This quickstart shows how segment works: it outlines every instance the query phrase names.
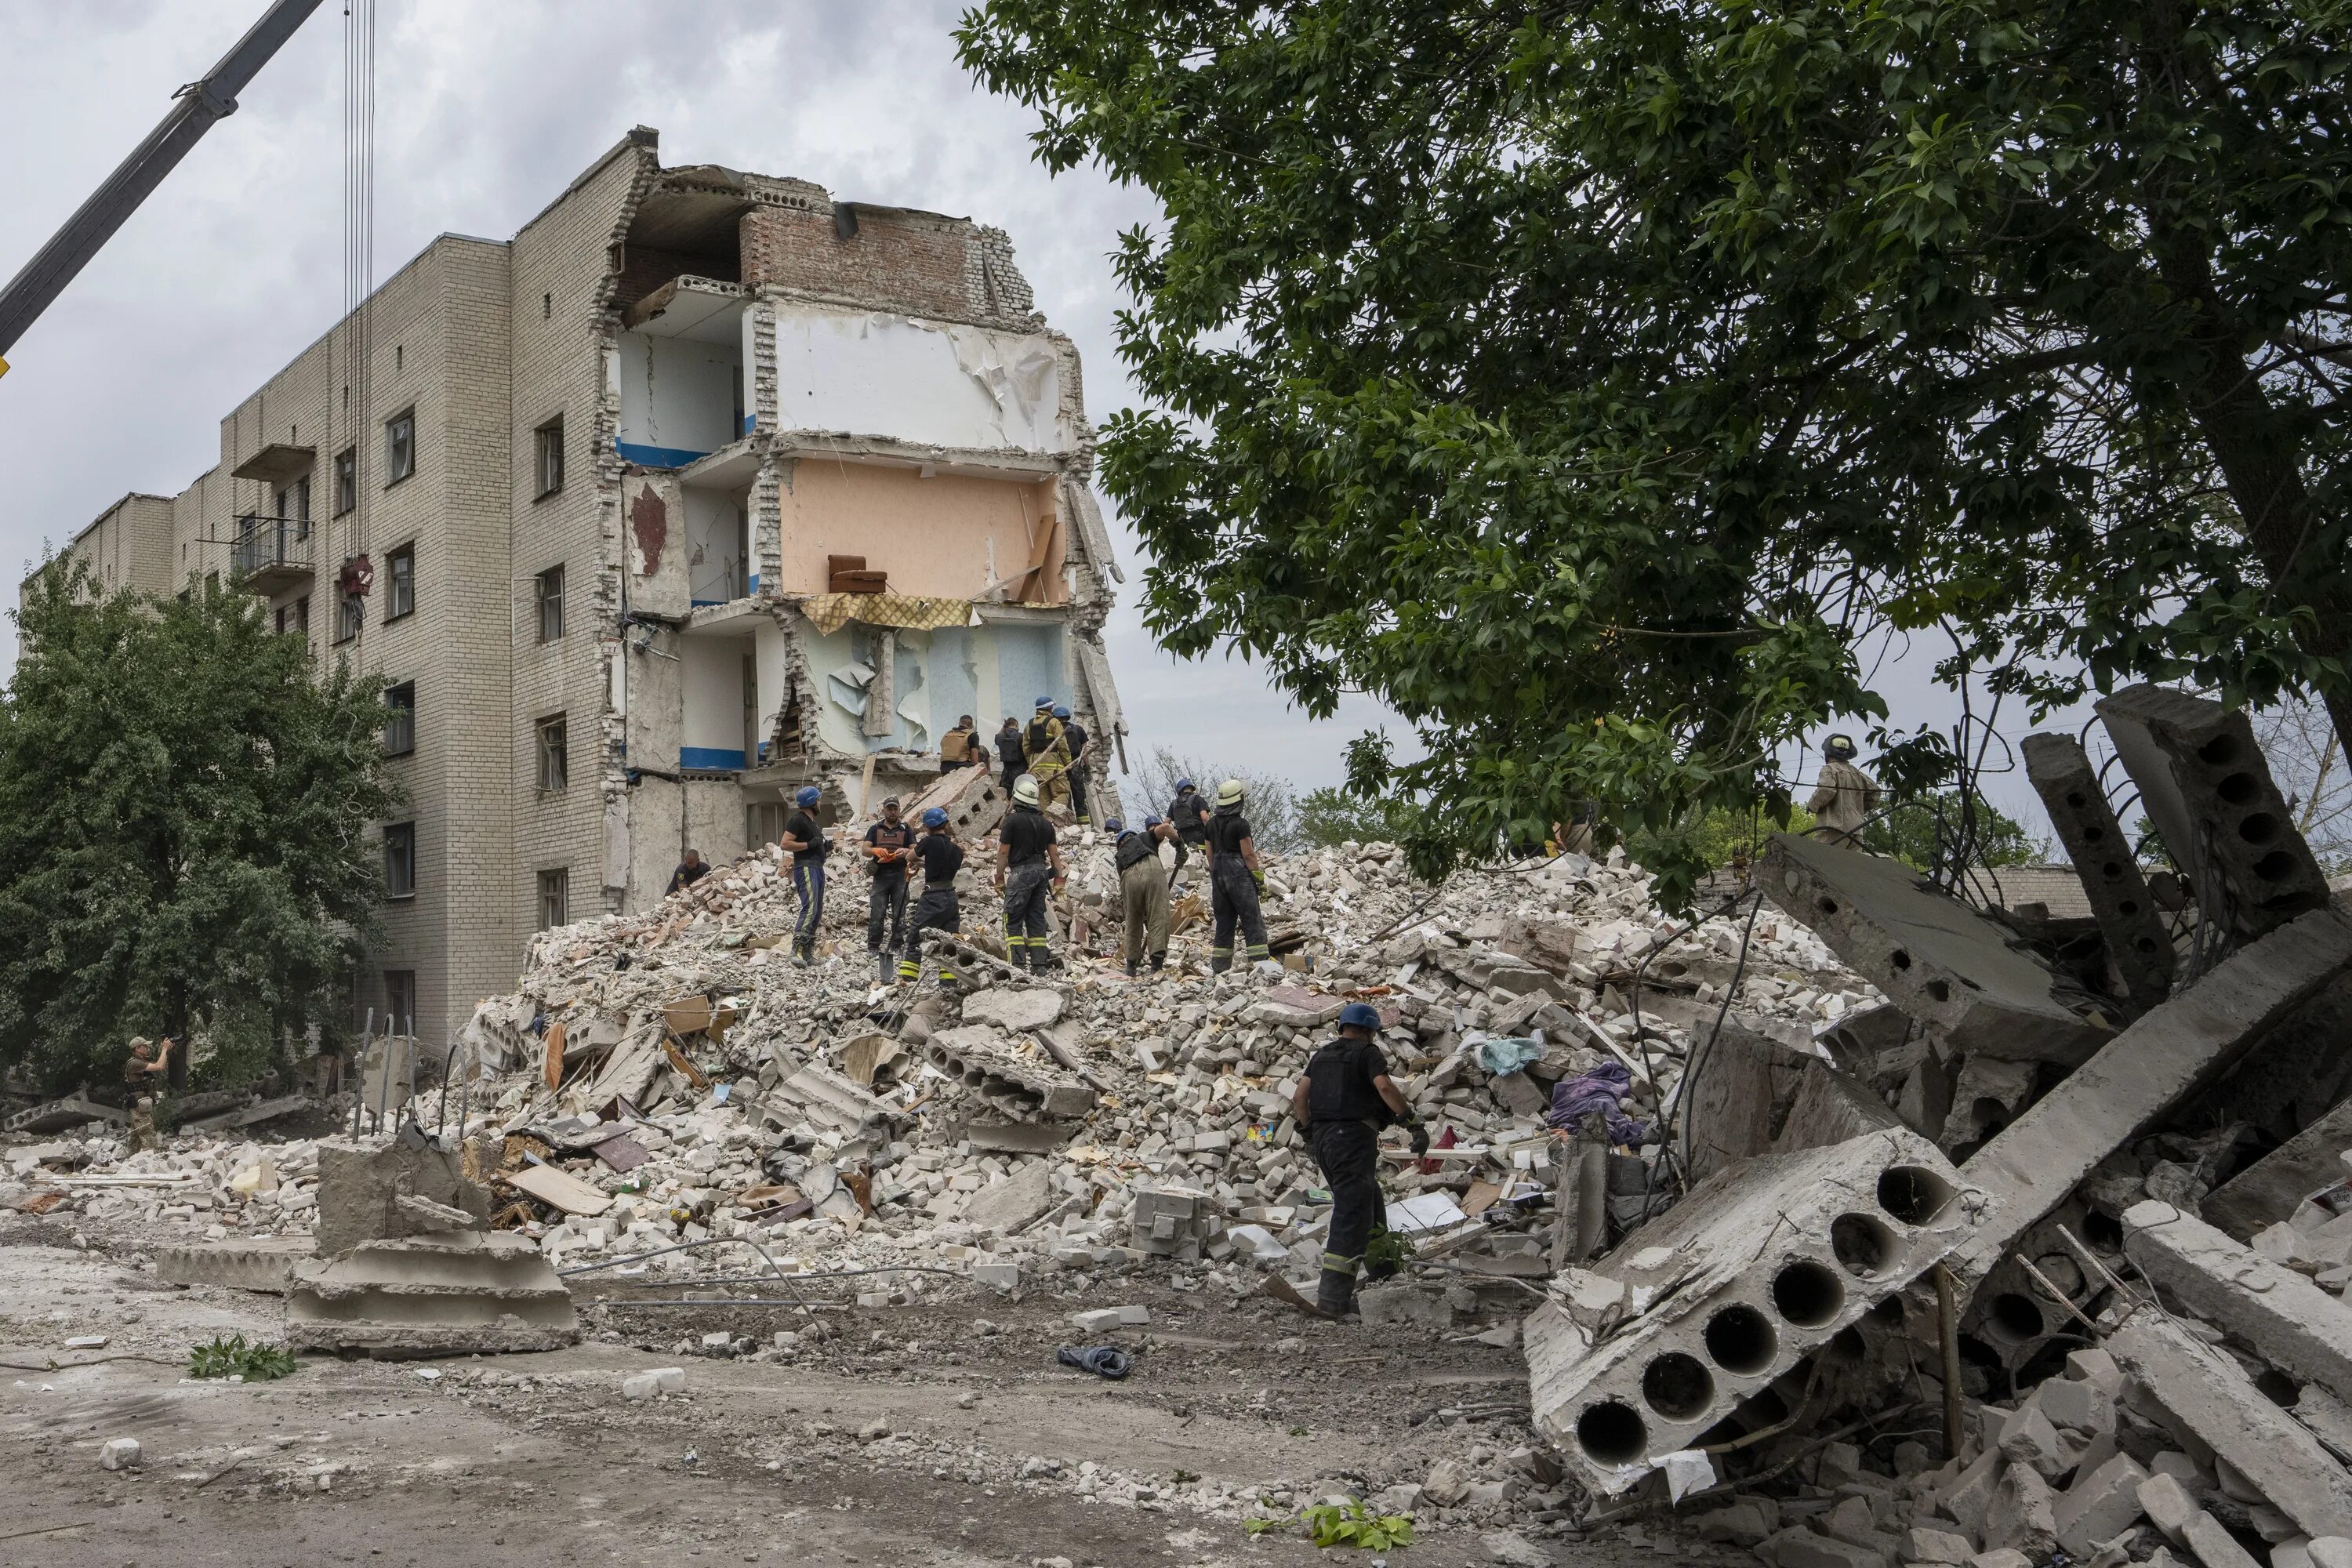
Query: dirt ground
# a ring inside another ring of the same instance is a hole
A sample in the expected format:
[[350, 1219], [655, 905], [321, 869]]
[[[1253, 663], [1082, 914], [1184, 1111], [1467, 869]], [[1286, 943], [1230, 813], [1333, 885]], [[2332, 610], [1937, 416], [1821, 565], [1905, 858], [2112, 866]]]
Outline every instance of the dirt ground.
[[[222, 1332], [274, 1342], [282, 1305], [276, 1296], [159, 1285], [142, 1266], [142, 1238], [0, 1213], [0, 1459], [11, 1479], [0, 1521], [0, 1564], [83, 1565], [717, 1562], [972, 1565], [1291, 1564], [1326, 1559], [1294, 1530], [1252, 1539], [1241, 1514], [1260, 1497], [1286, 1508], [1423, 1478], [1439, 1458], [1486, 1468], [1527, 1442], [1525, 1365], [1517, 1351], [1427, 1334], [1314, 1324], [1261, 1300], [1240, 1303], [1132, 1279], [1076, 1298], [1041, 1289], [1011, 1300], [969, 1287], [917, 1307], [587, 1309], [588, 1342], [551, 1354], [398, 1363], [308, 1358], [290, 1378], [249, 1385], [184, 1379], [187, 1347]], [[1559, 1564], [1750, 1563], [1751, 1558], [1635, 1525], [1580, 1535], [1561, 1514], [1505, 1505], [1423, 1511], [1418, 1539], [1388, 1559], [1433, 1568], [1501, 1561], [1491, 1532], [1507, 1530]], [[1072, 1309], [1139, 1302], [1153, 1321], [1115, 1340], [1137, 1355], [1133, 1374], [1116, 1384], [1055, 1365]], [[625, 1374], [664, 1364], [686, 1369], [685, 1395], [632, 1403], [619, 1392]], [[138, 1468], [102, 1469], [100, 1447], [121, 1436], [142, 1445]], [[106, 1333], [102, 1351], [68, 1352], [65, 1339]], [[767, 1348], [778, 1329], [803, 1336], [791, 1352]], [[704, 1334], [731, 1335], [729, 1352], [705, 1352]]]

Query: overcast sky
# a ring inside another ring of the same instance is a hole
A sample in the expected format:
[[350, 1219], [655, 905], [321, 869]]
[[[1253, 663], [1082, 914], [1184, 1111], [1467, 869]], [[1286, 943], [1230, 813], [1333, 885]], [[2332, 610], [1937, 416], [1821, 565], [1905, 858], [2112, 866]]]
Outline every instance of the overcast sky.
[[[1031, 112], [976, 89], [952, 58], [957, 4], [677, 0], [383, 0], [379, 22], [375, 272], [379, 281], [445, 230], [506, 239], [634, 123], [659, 129], [666, 163], [707, 163], [816, 181], [842, 198], [967, 215], [1007, 229], [1045, 316], [1078, 342], [1096, 420], [1135, 401], [1110, 336], [1119, 298], [1107, 258], [1118, 232], [1157, 216], [1150, 197], [1088, 172], [1050, 178], [1030, 159]], [[0, 519], [0, 561], [30, 563], [129, 490], [175, 493], [218, 458], [218, 419], [329, 326], [341, 306], [341, 6], [328, 3], [242, 95], [240, 111], [216, 127], [14, 350], [0, 385], [0, 470], [16, 476]], [[1, 275], [10, 275], [151, 127], [175, 87], [200, 75], [259, 15], [262, 0], [0, 0], [11, 87], [0, 99]], [[1375, 703], [1352, 700], [1331, 723], [1307, 724], [1239, 662], [1180, 664], [1156, 650], [1135, 610], [1141, 569], [1132, 535], [1113, 523], [1129, 580], [1109, 640], [1132, 731], [1130, 758], [1162, 742], [1198, 758], [1281, 772], [1304, 787], [1339, 781], [1344, 743], [1383, 718]], [[1914, 660], [1887, 683], [1910, 722], [1952, 712]], [[1990, 782], [1995, 799], [2021, 816], [2032, 797], [2020, 780]]]

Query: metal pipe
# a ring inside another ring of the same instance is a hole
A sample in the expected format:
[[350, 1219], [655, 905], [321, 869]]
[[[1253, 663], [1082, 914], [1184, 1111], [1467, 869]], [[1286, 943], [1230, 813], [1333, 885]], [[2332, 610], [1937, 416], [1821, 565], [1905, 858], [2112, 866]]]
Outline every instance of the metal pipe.
[[455, 1041], [445, 1041], [445, 1053], [443, 1077], [436, 1101], [436, 1117], [435, 1131], [436, 1140], [446, 1129], [446, 1093], [450, 1071], [455, 1060], [456, 1046]]
[[1942, 1405], [1943, 1430], [1948, 1459], [1957, 1459], [1961, 1451], [1963, 1413], [1958, 1342], [1958, 1315], [1954, 1278], [1948, 1268], [1939, 1262], [1933, 1270], [1937, 1304], [1943, 1385]]
[[387, 1015], [387, 1033], [383, 1039], [383, 1070], [380, 1076], [380, 1091], [373, 1129], [379, 1134], [383, 1131], [388, 1119], [389, 1102], [389, 1087], [391, 1082], [393, 1060], [392, 1045], [394, 1021]]
[[357, 1139], [362, 1133], [365, 1105], [364, 1052], [373, 1031], [373, 1009], [371, 1005], [366, 1014], [360, 1043], [362, 1047], [353, 1065], [352, 1078], [354, 1100], [352, 1137]]

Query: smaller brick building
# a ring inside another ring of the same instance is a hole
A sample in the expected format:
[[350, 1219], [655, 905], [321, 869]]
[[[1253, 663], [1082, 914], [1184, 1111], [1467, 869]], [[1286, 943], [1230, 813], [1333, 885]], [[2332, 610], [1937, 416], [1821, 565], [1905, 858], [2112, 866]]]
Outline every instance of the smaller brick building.
[[163, 595], [211, 575], [267, 595], [278, 628], [330, 659], [391, 681], [384, 741], [411, 806], [380, 831], [387, 889], [383, 942], [356, 988], [357, 1005], [453, 1037], [480, 997], [508, 989], [533, 930], [657, 900], [684, 847], [720, 861], [778, 832], [791, 791], [816, 782], [837, 805], [936, 777], [938, 737], [967, 713], [987, 732], [1044, 694], [1071, 705], [1109, 745], [1123, 729], [1099, 636], [1118, 574], [1089, 484], [1092, 452], [1076, 350], [1038, 316], [1003, 233], [959, 217], [836, 201], [817, 185], [707, 166], [662, 168], [656, 132], [634, 130], [507, 242], [443, 235], [221, 422], [221, 462], [174, 498], [127, 495], [71, 542], [103, 584]]

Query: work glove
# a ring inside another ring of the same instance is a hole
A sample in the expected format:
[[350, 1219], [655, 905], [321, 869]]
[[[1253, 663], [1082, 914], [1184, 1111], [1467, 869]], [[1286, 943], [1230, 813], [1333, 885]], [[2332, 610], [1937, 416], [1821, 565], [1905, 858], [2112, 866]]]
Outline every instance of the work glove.
[[1263, 870], [1252, 871], [1252, 877], [1257, 891], [1261, 894], [1265, 892], [1266, 885], [1266, 878]]
[[1417, 1120], [1409, 1124], [1410, 1144], [1412, 1152], [1416, 1155], [1426, 1155], [1430, 1146], [1430, 1136], [1426, 1124]]

